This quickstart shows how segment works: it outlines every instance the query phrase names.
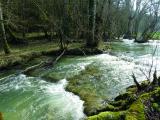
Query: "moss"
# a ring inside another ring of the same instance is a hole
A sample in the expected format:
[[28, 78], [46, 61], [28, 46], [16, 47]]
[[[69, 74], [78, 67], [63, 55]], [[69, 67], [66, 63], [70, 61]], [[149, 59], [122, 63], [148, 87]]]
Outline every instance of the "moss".
[[128, 88], [127, 87], [127, 92], [136, 93], [137, 91], [137, 90], [136, 86]]
[[146, 80], [142, 82], [141, 83], [141, 87], [144, 88], [148, 87], [148, 86], [150, 83], [150, 81]]
[[155, 90], [145, 93], [144, 93], [139, 97], [144, 100], [145, 100], [153, 98], [155, 101], [159, 101], [160, 95], [160, 87], [156, 88]]
[[[92, 116], [87, 119], [90, 120], [108, 120], [112, 119], [114, 120], [120, 120], [115, 117], [116, 115], [111, 119], [110, 116], [110, 113], [118, 113], [119, 111], [126, 110], [125, 114], [122, 115], [126, 117], [125, 118], [121, 120], [146, 120], [147, 118], [146, 119], [145, 101], [152, 100], [152, 107], [156, 112], [160, 112], [160, 101], [159, 103], [160, 95], [160, 87], [159, 87], [154, 90], [146, 93], [142, 93], [138, 96], [136, 97], [134, 92], [127, 92], [124, 94], [118, 96], [116, 100], [117, 100], [110, 103], [111, 105], [106, 106], [105, 105], [103, 109], [100, 110], [107, 111], [99, 114], [99, 115]], [[133, 88], [134, 88], [133, 86], [128, 89]], [[135, 99], [133, 98], [135, 95]], [[103, 111], [98, 111], [101, 112]], [[131, 102], [130, 100], [131, 98]], [[118, 112], [115, 112], [116, 111]]]
[[123, 94], [121, 94], [115, 98], [115, 101], [126, 100], [131, 101], [129, 102], [134, 101], [135, 101], [136, 97], [136, 95], [132, 92], [127, 92]]
[[97, 113], [97, 109], [101, 107], [101, 104], [99, 103], [100, 99], [99, 101], [99, 96], [97, 95], [96, 94], [90, 87], [86, 87], [82, 86], [77, 87], [78, 85], [78, 83], [74, 82], [75, 83], [71, 83], [74, 85], [69, 84], [66, 89], [68, 90], [66, 91], [70, 91], [74, 93], [75, 94], [79, 95], [81, 98], [81, 99], [85, 101], [84, 106], [85, 107], [84, 110], [85, 114], [90, 115], [98, 114]]
[[139, 100], [138, 100], [131, 105], [126, 115], [126, 116], [125, 120], [145, 120], [146, 118], [145, 117], [145, 113], [144, 106], [140, 98]]
[[123, 94], [121, 94], [115, 98], [115, 101], [123, 100], [130, 96], [132, 93], [133, 92], [127, 92]]
[[159, 107], [158, 103], [153, 103], [152, 105], [155, 110], [159, 110], [160, 106]]
[[[90, 115], [98, 114], [97, 113], [97, 111], [102, 108], [103, 108], [102, 99], [103, 101], [103, 95], [102, 97], [99, 93], [98, 95], [97, 89], [96, 91], [94, 84], [96, 83], [93, 81], [99, 80], [99, 77], [96, 76], [99, 76], [100, 72], [100, 70], [95, 66], [93, 65], [89, 66], [91, 65], [87, 66], [85, 70], [80, 72], [79, 74], [74, 76], [70, 78], [68, 78], [69, 84], [68, 84], [66, 89], [69, 91], [73, 92], [73, 93], [78, 95], [82, 98], [81, 99], [85, 101], [84, 106], [85, 107], [84, 110], [85, 114]], [[91, 78], [92, 79], [87, 79], [87, 78]]]
[[107, 104], [109, 105], [105, 106], [106, 111], [114, 111], [116, 109], [113, 105]]
[[119, 106], [117, 107], [110, 104], [108, 104], [101, 106], [98, 110], [97, 108], [97, 113], [103, 112], [106, 111], [119, 111]]
[[97, 115], [93, 116], [87, 118], [87, 120], [120, 120], [124, 118], [125, 114], [125, 112], [121, 111], [123, 112], [103, 112]]
[[114, 106], [114, 111], [125, 110], [127, 110], [130, 106], [130, 105], [133, 103], [127, 100], [121, 100], [119, 101], [114, 101], [110, 103], [110, 104]]
[[[44, 74], [42, 77], [46, 79], [48, 81], [53, 82], [57, 82], [62, 79], [63, 79], [60, 74], [56, 73], [46, 73], [48, 74]], [[34, 74], [35, 74], [35, 73], [34, 72]]]
[[[155, 90], [147, 93], [143, 93], [143, 94], [139, 96], [138, 100], [135, 101], [130, 107], [126, 115], [126, 120], [143, 120], [147, 119], [145, 117], [145, 110], [143, 102], [149, 100], [151, 100], [153, 97], [155, 102], [156, 99], [154, 98], [158, 95], [159, 96], [160, 94], [160, 88], [158, 88]], [[155, 107], [154, 109], [158, 108], [158, 104], [156, 102], [155, 104], [154, 102], [153, 107]], [[159, 99], [159, 97], [157, 98]]]
[[124, 100], [118, 100], [120, 101], [116, 101], [110, 102], [111, 105], [119, 107], [117, 106], [121, 106], [125, 104], [127, 102]]

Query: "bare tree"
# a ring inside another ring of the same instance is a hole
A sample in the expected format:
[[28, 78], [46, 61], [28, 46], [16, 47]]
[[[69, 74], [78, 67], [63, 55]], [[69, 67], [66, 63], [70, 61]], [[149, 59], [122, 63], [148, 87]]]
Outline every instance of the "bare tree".
[[147, 42], [148, 40], [148, 39], [152, 38], [154, 34], [156, 31], [156, 27], [158, 23], [159, 15], [158, 10], [159, 12], [160, 5], [160, 1], [154, 0], [149, 0], [151, 1], [146, 1], [144, 2], [143, 0], [143, 4], [141, 1], [140, 4], [137, 6], [139, 6], [137, 10], [137, 14], [135, 20], [135, 32], [134, 30], [135, 37], [135, 41], [138, 42]]

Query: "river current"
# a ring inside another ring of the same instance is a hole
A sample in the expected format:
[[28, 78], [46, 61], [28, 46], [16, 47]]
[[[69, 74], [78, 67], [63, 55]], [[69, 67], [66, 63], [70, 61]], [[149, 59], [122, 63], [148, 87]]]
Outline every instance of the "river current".
[[[124, 40], [121, 42], [116, 42], [110, 43], [112, 49], [110, 51], [106, 51], [104, 54], [92, 56], [76, 57], [69, 56], [60, 61], [53, 69], [44, 73], [44, 74], [49, 73], [56, 76], [54, 77], [60, 81], [58, 83], [52, 83], [48, 82], [41, 78], [41, 74], [39, 77], [30, 77], [22, 74], [9, 76], [5, 78], [0, 78], [0, 110], [3, 114], [5, 120], [80, 120], [85, 118], [85, 114], [83, 113], [84, 107], [83, 108], [84, 101], [81, 100], [79, 96], [77, 96], [70, 92], [67, 92], [65, 89], [68, 83], [67, 78], [72, 77], [82, 71], [86, 69], [86, 67], [91, 66], [97, 67], [99, 71], [98, 78], [100, 80], [96, 80], [91, 76], [85, 79], [89, 80], [89, 84], [93, 85], [96, 92], [100, 95], [104, 96], [105, 98], [112, 99], [120, 93], [125, 91], [125, 88], [129, 86], [134, 84], [131, 76], [134, 72], [139, 82], [140, 81], [145, 80], [150, 76], [148, 74], [151, 67], [153, 72], [156, 68], [159, 74], [160, 68], [160, 56], [159, 51], [160, 41], [150, 41], [149, 43], [139, 44], [135, 43], [131, 40]], [[153, 54], [155, 50], [155, 54]]]

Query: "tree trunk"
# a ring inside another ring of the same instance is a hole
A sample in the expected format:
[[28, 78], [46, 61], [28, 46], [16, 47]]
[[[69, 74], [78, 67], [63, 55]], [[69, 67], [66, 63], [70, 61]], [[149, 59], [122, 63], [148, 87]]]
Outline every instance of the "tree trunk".
[[102, 31], [103, 21], [103, 12], [105, 8], [106, 2], [106, 0], [103, 0], [103, 3], [100, 11], [99, 14], [96, 14], [96, 19], [95, 17], [96, 20], [95, 25], [96, 23], [95, 28], [95, 33], [96, 35], [95, 40], [98, 45], [101, 39], [102, 41], [103, 31], [102, 33], [103, 29]]
[[124, 37], [124, 39], [132, 39], [131, 29], [131, 25], [133, 18], [131, 16], [128, 18], [128, 22], [127, 31]]
[[89, 26], [88, 35], [87, 42], [86, 43], [87, 47], [97, 47], [98, 44], [97, 43], [95, 40], [95, 25], [96, 11], [96, 0], [89, 0]]
[[108, 1], [108, 12], [107, 21], [108, 31], [107, 36], [108, 34], [108, 39], [111, 40], [112, 36], [112, 28], [111, 23], [112, 25], [111, 20], [111, 6], [112, 8], [111, 3], [113, 1], [109, 0]]
[[68, 14], [67, 10], [68, 4], [68, 0], [64, 0], [63, 13], [62, 21], [62, 25], [60, 29], [59, 27], [58, 33], [59, 31], [59, 38], [60, 42], [59, 40], [60, 44], [60, 49], [62, 50], [66, 49], [64, 48], [67, 47], [67, 36], [69, 35], [69, 31], [68, 27], [69, 29], [68, 21], [69, 23], [68, 18]]
[[0, 20], [1, 24], [0, 22], [1, 27], [2, 39], [1, 41], [3, 49], [5, 53], [5, 54], [9, 54], [11, 52], [9, 48], [8, 42], [7, 41], [5, 29], [4, 24], [3, 13], [1, 3], [0, 4]]
[[134, 31], [134, 36], [135, 42], [138, 41], [139, 37], [138, 32], [139, 26], [140, 22], [139, 24], [140, 20], [138, 19], [135, 20]]

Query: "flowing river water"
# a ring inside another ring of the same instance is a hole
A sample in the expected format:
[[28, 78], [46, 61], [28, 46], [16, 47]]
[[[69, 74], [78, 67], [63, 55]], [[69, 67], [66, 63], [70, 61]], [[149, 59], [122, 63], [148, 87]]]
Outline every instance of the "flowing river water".
[[[148, 76], [150, 65], [154, 69], [156, 66], [157, 71], [160, 71], [160, 58], [159, 51], [160, 41], [150, 41], [149, 43], [139, 44], [134, 43], [130, 40], [123, 40], [123, 42], [115, 42], [111, 43], [112, 50], [103, 54], [99, 55], [82, 57], [67, 57], [63, 59], [52, 69], [43, 73], [44, 74], [52, 74], [57, 80], [58, 78], [60, 82], [54, 83], [47, 82], [41, 78], [42, 74], [38, 76], [40, 77], [29, 77], [22, 74], [18, 75], [9, 76], [0, 80], [0, 112], [2, 112], [5, 120], [81, 120], [85, 118], [85, 114], [83, 112], [84, 108], [83, 106], [84, 102], [77, 96], [70, 92], [67, 92], [65, 89], [68, 83], [67, 78], [69, 78], [79, 74], [80, 72], [85, 70], [89, 66], [93, 66], [99, 70], [96, 80], [91, 74], [85, 79], [88, 80], [87, 85], [90, 84], [93, 88], [96, 93], [108, 99], [112, 99], [120, 93], [125, 91], [125, 88], [133, 84], [133, 81], [131, 77], [132, 72], [134, 72], [138, 80], [141, 81], [146, 79], [145, 75]], [[152, 55], [156, 47], [156, 51], [154, 55]]]

